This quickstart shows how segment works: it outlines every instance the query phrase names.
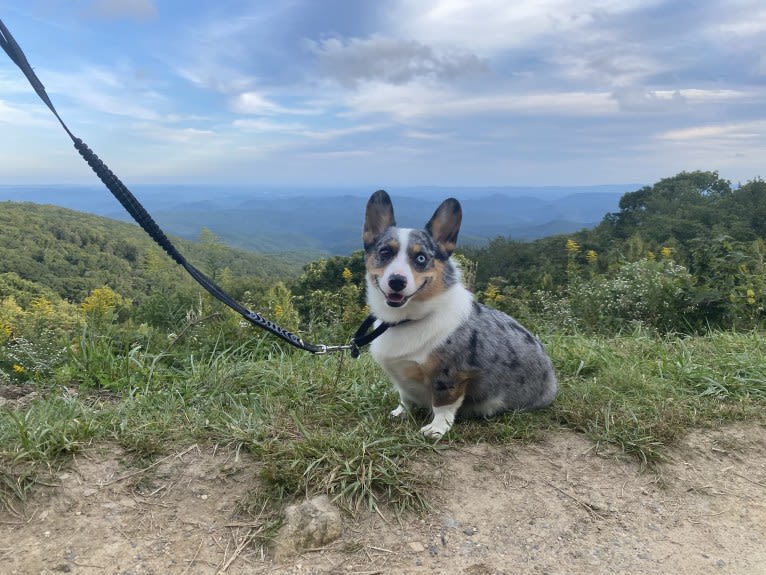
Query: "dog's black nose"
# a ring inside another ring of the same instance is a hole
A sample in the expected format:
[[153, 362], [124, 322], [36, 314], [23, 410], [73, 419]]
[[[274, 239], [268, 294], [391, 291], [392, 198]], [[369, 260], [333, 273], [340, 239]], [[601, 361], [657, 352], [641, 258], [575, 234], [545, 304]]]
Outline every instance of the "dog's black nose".
[[401, 275], [393, 275], [389, 278], [388, 285], [393, 291], [398, 292], [403, 291], [407, 284], [407, 281], [405, 277]]

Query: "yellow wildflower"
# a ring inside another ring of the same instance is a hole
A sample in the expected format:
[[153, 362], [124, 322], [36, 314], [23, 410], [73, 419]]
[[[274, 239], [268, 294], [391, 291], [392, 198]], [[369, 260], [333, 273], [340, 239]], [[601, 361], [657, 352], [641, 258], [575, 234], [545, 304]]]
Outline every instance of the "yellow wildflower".
[[86, 315], [105, 316], [112, 313], [120, 302], [120, 296], [107, 286], [92, 290], [82, 303], [81, 308]]
[[490, 302], [500, 302], [504, 299], [498, 287], [491, 283], [487, 287], [484, 292], [484, 297], [485, 301]]

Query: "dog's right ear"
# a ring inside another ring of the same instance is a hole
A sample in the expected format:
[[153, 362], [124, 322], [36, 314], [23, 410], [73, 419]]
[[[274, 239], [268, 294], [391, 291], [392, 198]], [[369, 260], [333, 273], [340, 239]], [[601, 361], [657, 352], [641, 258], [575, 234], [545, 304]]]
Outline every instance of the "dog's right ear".
[[384, 190], [377, 190], [368, 200], [362, 238], [365, 251], [372, 247], [376, 242], [388, 228], [396, 225], [394, 215], [393, 205], [389, 196]]

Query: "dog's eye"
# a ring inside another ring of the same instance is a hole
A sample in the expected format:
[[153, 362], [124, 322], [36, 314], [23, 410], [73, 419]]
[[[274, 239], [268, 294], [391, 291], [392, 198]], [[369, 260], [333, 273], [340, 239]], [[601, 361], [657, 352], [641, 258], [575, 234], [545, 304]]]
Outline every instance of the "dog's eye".
[[414, 262], [418, 265], [423, 266], [427, 263], [428, 259], [426, 255], [422, 253], [418, 253], [420, 254], [415, 255], [413, 259], [414, 259]]
[[380, 260], [386, 260], [391, 258], [394, 254], [394, 252], [392, 248], [388, 246], [383, 246], [385, 247], [380, 248], [378, 252], [378, 256]]

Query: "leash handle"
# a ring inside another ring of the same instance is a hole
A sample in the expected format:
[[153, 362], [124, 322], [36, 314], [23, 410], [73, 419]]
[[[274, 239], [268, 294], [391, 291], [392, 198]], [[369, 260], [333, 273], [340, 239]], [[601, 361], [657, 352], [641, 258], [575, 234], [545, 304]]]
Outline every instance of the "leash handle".
[[33, 70], [21, 48], [0, 18], [0, 44], [8, 56], [19, 68], [26, 77], [37, 94], [58, 120], [73, 142], [75, 147], [94, 172], [125, 209], [141, 227], [174, 261], [180, 265], [207, 291], [214, 297], [241, 315], [244, 319], [278, 337], [295, 347], [317, 355], [349, 349], [355, 349], [355, 344], [332, 346], [306, 343], [301, 338], [255, 312], [244, 307], [193, 265], [179, 252], [135, 196], [94, 152], [79, 138], [75, 137], [58, 114], [43, 85]]

